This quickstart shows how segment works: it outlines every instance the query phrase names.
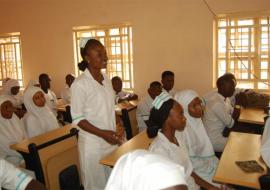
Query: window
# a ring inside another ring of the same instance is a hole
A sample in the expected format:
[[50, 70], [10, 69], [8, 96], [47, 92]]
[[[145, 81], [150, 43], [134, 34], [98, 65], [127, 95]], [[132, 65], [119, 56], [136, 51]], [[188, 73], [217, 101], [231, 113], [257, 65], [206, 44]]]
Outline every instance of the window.
[[108, 65], [106, 71], [110, 78], [117, 76], [121, 77], [123, 82], [123, 88], [127, 90], [134, 90], [133, 75], [133, 66], [132, 33], [132, 27], [129, 25], [120, 25], [122, 26], [104, 27], [78, 27], [74, 28], [75, 52], [75, 65], [78, 75], [79, 73], [77, 67], [77, 63], [81, 61], [82, 59], [80, 52], [80, 48], [84, 46], [88, 39], [94, 38], [98, 40], [105, 46], [109, 60], [108, 61]]
[[23, 85], [22, 63], [21, 54], [21, 46], [20, 33], [11, 33], [13, 34], [1, 35], [0, 36], [0, 86], [2, 86], [3, 80], [7, 78], [17, 79], [22, 87]]
[[216, 73], [218, 77], [222, 75], [226, 72], [230, 72], [234, 74], [237, 79], [238, 87], [242, 88], [257, 89], [268, 90], [270, 89], [269, 85], [270, 85], [269, 81], [270, 77], [269, 73], [270, 49], [270, 31], [269, 33], [270, 26], [269, 21], [269, 17], [260, 17], [258, 18], [219, 18], [217, 23], [217, 69]]

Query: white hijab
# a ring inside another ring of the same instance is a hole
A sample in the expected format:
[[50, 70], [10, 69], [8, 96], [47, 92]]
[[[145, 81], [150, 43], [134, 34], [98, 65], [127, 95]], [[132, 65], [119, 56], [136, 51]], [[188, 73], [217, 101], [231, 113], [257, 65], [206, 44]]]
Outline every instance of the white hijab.
[[36, 80], [32, 80], [32, 78], [28, 83], [27, 87], [26, 88], [26, 89], [33, 86], [39, 85], [39, 84]]
[[[19, 165], [23, 159], [21, 155], [15, 151], [12, 150], [8, 147], [11, 145], [19, 142], [25, 139], [26, 135], [23, 123], [15, 114], [13, 114], [11, 119], [5, 119], [0, 113], [0, 157], [9, 161], [15, 165]], [[11, 101], [10, 96], [5, 95], [1, 95], [0, 98], [0, 107], [4, 102], [8, 101]]]
[[190, 157], [197, 156], [203, 157], [212, 156], [214, 155], [214, 152], [213, 147], [206, 132], [203, 124], [201, 118], [195, 118], [191, 116], [190, 115], [188, 111], [188, 106], [191, 101], [197, 97], [199, 97], [197, 93], [195, 91], [191, 90], [184, 90], [175, 94], [174, 99], [182, 105], [184, 110], [184, 114], [187, 120], [186, 128], [185, 128], [183, 132], [177, 132], [180, 133], [187, 146], [189, 154]]
[[265, 125], [263, 134], [262, 139], [261, 154], [264, 161], [269, 168], [270, 166], [270, 118], [268, 118]]
[[138, 150], [131, 152], [124, 155], [118, 160], [113, 170], [106, 186], [105, 190], [127, 190], [125, 189], [134, 190], [154, 190], [167, 188], [179, 185], [186, 185], [184, 174], [184, 168], [181, 166], [171, 161], [166, 158], [156, 154], [151, 153], [145, 150]]
[[59, 127], [56, 117], [54, 115], [48, 107], [46, 103], [44, 107], [37, 107], [33, 101], [33, 96], [39, 91], [43, 93], [42, 89], [38, 88], [39, 87], [32, 86], [27, 89], [24, 94], [24, 103], [27, 110], [27, 113], [24, 118], [27, 133], [29, 137], [31, 137], [39, 135], [57, 128]]
[[10, 79], [8, 80], [7, 80], [3, 86], [3, 95], [9, 95], [11, 97], [11, 101], [15, 107], [21, 107], [22, 101], [22, 97], [20, 93], [20, 91], [17, 95], [13, 95], [11, 92], [11, 90], [13, 87], [20, 86], [19, 82], [17, 81], [19, 80], [14, 79]]

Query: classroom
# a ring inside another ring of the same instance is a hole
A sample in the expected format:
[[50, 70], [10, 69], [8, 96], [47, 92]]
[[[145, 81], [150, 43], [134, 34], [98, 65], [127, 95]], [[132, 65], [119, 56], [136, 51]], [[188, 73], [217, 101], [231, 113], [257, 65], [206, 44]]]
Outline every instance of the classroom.
[[0, 179], [0, 188], [8, 189], [89, 190], [111, 190], [198, 189], [215, 190], [222, 189], [251, 190], [255, 189], [270, 190], [270, 122], [268, 118], [270, 111], [270, 0], [264, 0], [82, 0], [78, 1], [72, 0], [0, 0]]

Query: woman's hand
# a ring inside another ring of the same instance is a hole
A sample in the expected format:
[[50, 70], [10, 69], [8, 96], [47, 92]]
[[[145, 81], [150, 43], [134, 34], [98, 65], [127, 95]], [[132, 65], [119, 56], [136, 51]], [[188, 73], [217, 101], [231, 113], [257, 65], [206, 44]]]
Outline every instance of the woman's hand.
[[117, 136], [116, 132], [108, 130], [102, 130], [102, 132], [101, 137], [107, 142], [112, 145], [115, 145], [120, 143], [120, 139], [118, 135]]

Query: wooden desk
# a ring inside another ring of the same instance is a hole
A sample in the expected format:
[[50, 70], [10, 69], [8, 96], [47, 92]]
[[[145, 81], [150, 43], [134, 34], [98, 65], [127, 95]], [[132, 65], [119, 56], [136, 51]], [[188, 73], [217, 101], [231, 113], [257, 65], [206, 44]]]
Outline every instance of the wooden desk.
[[60, 128], [38, 136], [28, 139], [25, 140], [21, 142], [14, 144], [10, 146], [11, 149], [19, 152], [28, 154], [29, 153], [28, 146], [29, 144], [34, 143], [37, 145], [39, 145], [49, 141], [65, 135], [70, 133], [70, 130], [75, 127], [71, 125], [67, 125], [65, 126]]
[[137, 107], [139, 101], [138, 100], [135, 100], [131, 101], [126, 101], [119, 103], [116, 105], [115, 104], [115, 109], [116, 113], [120, 116], [122, 115], [121, 110], [124, 109], [130, 110], [136, 107]]
[[264, 117], [267, 115], [265, 114], [263, 109], [255, 108], [243, 108], [242, 107], [240, 116], [238, 120], [239, 122], [255, 124], [262, 125], [264, 125]]
[[119, 158], [123, 155], [134, 150], [139, 149], [144, 149], [148, 150], [149, 146], [153, 139], [148, 138], [146, 131], [147, 130], [145, 130], [134, 137], [119, 147], [111, 153], [106, 156], [100, 160], [100, 163], [104, 165], [110, 166], [114, 166]]
[[258, 178], [264, 173], [251, 173], [249, 174], [242, 171], [235, 163], [235, 161], [242, 161], [255, 160], [264, 168], [266, 174], [266, 166], [260, 158], [261, 135], [251, 134], [245, 133], [231, 132], [224, 150], [214, 177], [212, 181], [223, 183], [238, 185], [258, 189], [260, 189]]
[[58, 99], [56, 102], [56, 110], [61, 112], [65, 112], [66, 110], [66, 106], [69, 106], [68, 102], [67, 104], [63, 99]]

